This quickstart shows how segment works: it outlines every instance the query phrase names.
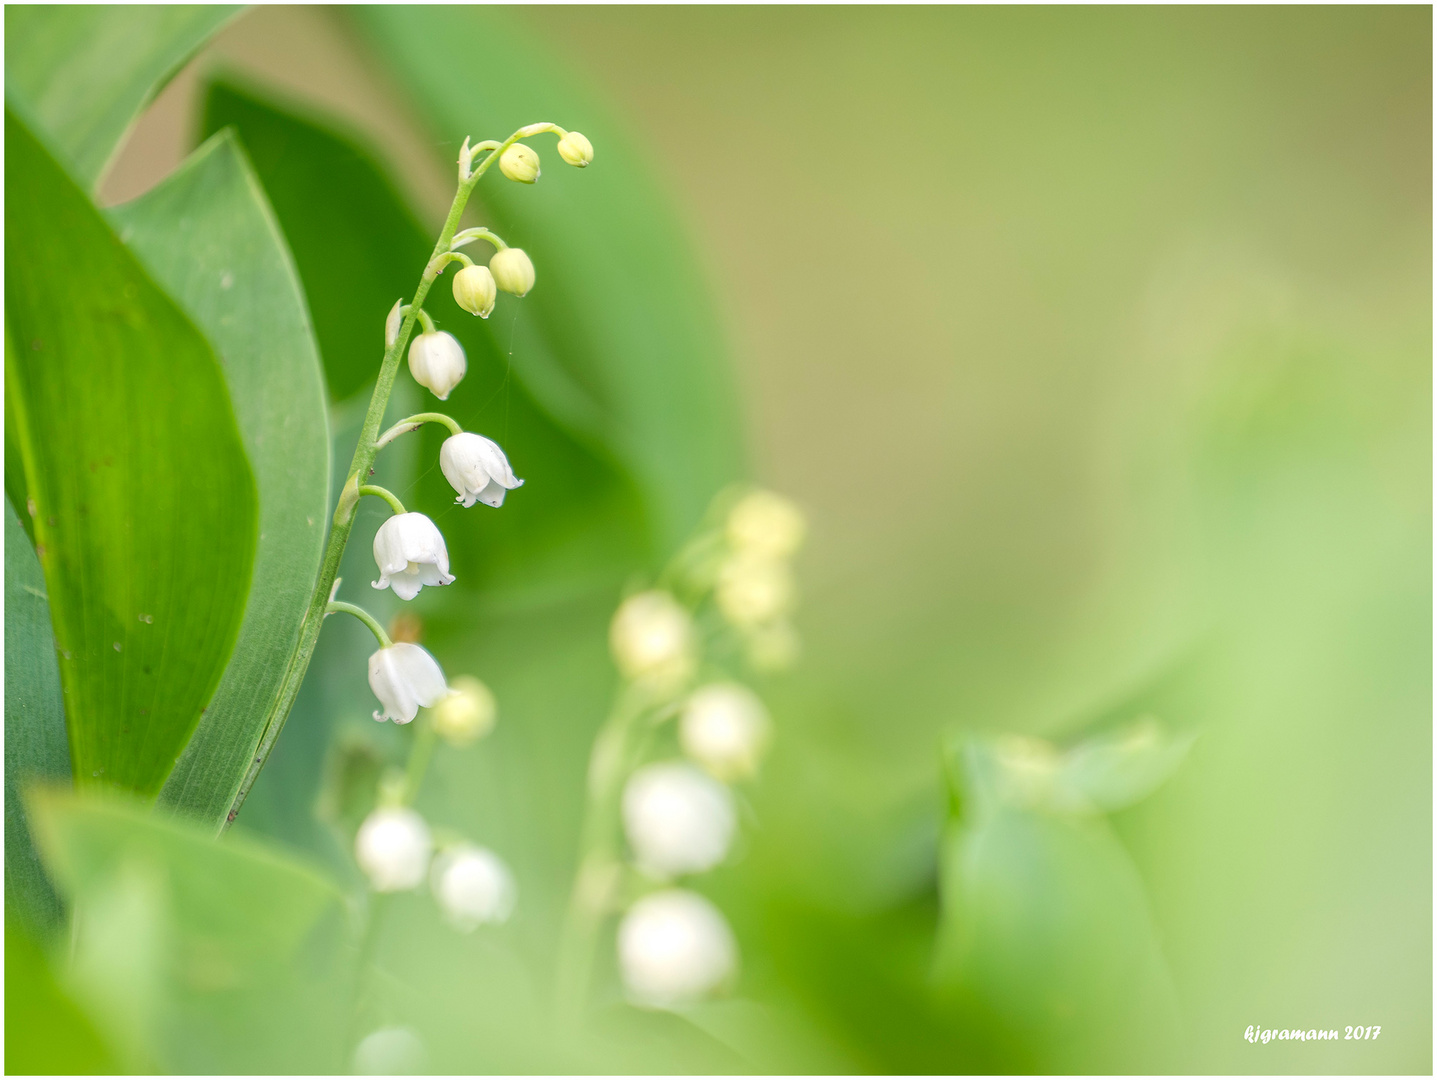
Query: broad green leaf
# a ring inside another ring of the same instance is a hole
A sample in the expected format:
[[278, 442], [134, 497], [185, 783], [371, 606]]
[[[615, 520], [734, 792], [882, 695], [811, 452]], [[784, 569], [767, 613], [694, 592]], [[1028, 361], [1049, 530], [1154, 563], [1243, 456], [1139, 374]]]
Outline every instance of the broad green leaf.
[[205, 338], [149, 277], [84, 195], [12, 113], [6, 116], [6, 304], [13, 349], [6, 367], [9, 419], [15, 423], [59, 657], [71, 761], [78, 784], [111, 784], [151, 796], [159, 790], [208, 704], [233, 648], [248, 592], [256, 540], [256, 494], [220, 366]]
[[[468, 589], [555, 593], [617, 580], [639, 562], [648, 543], [643, 521], [646, 510], [633, 480], [608, 449], [545, 405], [510, 358], [515, 318], [527, 318], [529, 299], [502, 298], [497, 313], [486, 322], [461, 311], [454, 303], [445, 278], [430, 293], [427, 309], [462, 342], [468, 356], [469, 374], [443, 406], [420, 394], [464, 424], [501, 442], [526, 486], [510, 495], [501, 511], [455, 509], [453, 492], [437, 469], [421, 468], [417, 485], [386, 450], [378, 461], [382, 482], [438, 520], [445, 533], [460, 599], [424, 597], [420, 606], [467, 603]], [[311, 306], [331, 393], [342, 400], [371, 381], [379, 360], [380, 327], [390, 304], [412, 291], [433, 243], [367, 149], [325, 124], [226, 83], [216, 83], [207, 92], [205, 131], [233, 125], [240, 133], [291, 246]], [[423, 444], [423, 461], [434, 462], [446, 432], [435, 426], [407, 439]], [[337, 443], [336, 456], [348, 463], [353, 440]], [[415, 386], [403, 372], [399, 385]]]
[[124, 240], [215, 345], [259, 492], [259, 539], [245, 616], [235, 651], [207, 711], [163, 791], [163, 801], [217, 824], [223, 821], [267, 722], [319, 571], [328, 517], [329, 443], [323, 378], [303, 296], [283, 237], [258, 182], [232, 132], [207, 141], [174, 175], [139, 199], [111, 212]]
[[322, 874], [267, 845], [233, 834], [218, 842], [208, 828], [155, 815], [127, 798], [42, 791], [30, 800], [42, 851], [55, 880], [82, 913], [65, 979], [105, 1031], [122, 1040], [130, 1063], [175, 1072], [334, 1071], [340, 1060], [340, 1015], [348, 1000], [335, 979], [343, 973], [347, 918], [341, 892]]
[[[665, 198], [617, 123], [609, 118], [505, 13], [484, 7], [370, 7], [355, 10], [356, 20], [421, 105], [447, 161], [455, 159], [462, 139], [503, 138], [526, 122], [551, 121], [587, 134], [595, 146], [595, 163], [580, 172], [563, 165], [549, 136], [532, 140], [545, 163], [543, 178], [534, 186], [512, 183], [498, 175], [487, 176], [475, 193], [500, 235], [532, 256], [538, 284], [523, 302], [532, 319], [517, 325], [512, 344], [514, 367], [553, 412], [587, 428], [632, 473], [645, 500], [654, 550], [669, 553], [698, 521], [714, 492], [745, 472], [734, 391], [726, 366], [720, 328]], [[577, 386], [593, 409], [576, 408]]]
[[119, 1072], [118, 1063], [89, 1018], [57, 980], [46, 952], [7, 918], [5, 930], [5, 1072], [11, 1075], [61, 1074], [78, 1075], [109, 1074]]
[[140, 111], [193, 54], [240, 8], [233, 5], [35, 5], [8, 5], [5, 14], [5, 80], [7, 101], [39, 130], [81, 186], [92, 189]]
[[34, 551], [8, 498], [5, 515], [5, 898], [7, 913], [24, 920], [32, 931], [53, 929], [62, 917], [58, 901], [44, 875], [30, 837], [21, 796], [23, 787], [34, 780], [67, 780], [70, 773], [62, 695], [43, 575]]

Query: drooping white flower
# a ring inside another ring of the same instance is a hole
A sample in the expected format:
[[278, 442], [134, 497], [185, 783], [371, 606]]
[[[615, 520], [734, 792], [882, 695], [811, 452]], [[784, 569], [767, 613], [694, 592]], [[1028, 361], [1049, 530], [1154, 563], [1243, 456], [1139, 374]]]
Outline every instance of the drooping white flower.
[[672, 889], [651, 894], [636, 902], [622, 920], [618, 933], [619, 968], [629, 995], [637, 1004], [658, 1008], [676, 1007], [707, 995], [730, 977], [737, 965], [737, 951], [733, 936], [722, 914], [706, 899], [688, 890]]
[[482, 924], [506, 922], [513, 910], [517, 892], [512, 875], [503, 861], [489, 849], [461, 842], [446, 848], [436, 859], [431, 871], [431, 890], [449, 920], [458, 928], [467, 932]]
[[647, 765], [634, 773], [625, 787], [622, 804], [623, 820], [629, 844], [641, 869], [662, 877], [703, 872], [718, 864], [726, 855], [734, 832], [736, 817], [732, 797], [726, 787], [700, 770], [682, 761]]
[[801, 545], [807, 528], [803, 515], [791, 501], [767, 490], [756, 490], [743, 497], [729, 512], [726, 522], [726, 532], [731, 545], [738, 551], [755, 556], [777, 559], [790, 557]]
[[369, 658], [368, 676], [371, 689], [384, 707], [383, 712], [376, 710], [373, 715], [377, 722], [392, 718], [396, 723], [407, 724], [415, 718], [419, 707], [433, 707], [450, 693], [442, 670], [435, 659], [422, 647], [414, 643], [400, 642], [379, 649]]
[[770, 623], [786, 615], [793, 607], [795, 595], [792, 573], [786, 563], [774, 558], [742, 553], [725, 561], [720, 571], [715, 591], [715, 600], [720, 610], [729, 622], [738, 627], [747, 629]]
[[474, 433], [462, 432], [447, 438], [441, 447], [440, 466], [442, 473], [458, 494], [456, 501], [468, 508], [477, 500], [495, 508], [502, 506], [506, 492], [523, 485], [524, 481], [516, 478], [502, 449], [493, 441]]
[[430, 390], [441, 400], [446, 400], [450, 393], [464, 377], [467, 369], [467, 361], [461, 345], [452, 335], [443, 331], [417, 334], [410, 345], [408, 357], [409, 369], [416, 382]]
[[594, 153], [593, 146], [589, 139], [577, 131], [570, 131], [558, 140], [557, 147], [558, 152], [563, 160], [570, 165], [582, 168], [593, 162]]
[[432, 720], [436, 733], [452, 745], [464, 746], [487, 734], [493, 728], [497, 714], [497, 707], [493, 693], [478, 679], [468, 675], [460, 675], [453, 680], [449, 693], [435, 705]]
[[490, 259], [489, 268], [499, 289], [521, 297], [533, 288], [536, 278], [534, 264], [522, 249], [511, 247], [497, 251]]
[[685, 705], [679, 724], [679, 741], [686, 754], [723, 781], [752, 776], [767, 745], [770, 727], [768, 713], [761, 700], [748, 688], [736, 683], [720, 682], [703, 686], [692, 694]]
[[351, 1072], [356, 1075], [412, 1075], [426, 1072], [427, 1055], [423, 1041], [415, 1031], [408, 1027], [387, 1027], [376, 1030], [364, 1038], [355, 1049], [351, 1064]]
[[632, 595], [622, 603], [616, 612], [610, 628], [610, 647], [621, 672], [630, 679], [656, 679], [676, 682], [686, 677], [693, 664], [694, 632], [690, 615], [669, 593], [657, 589]]
[[391, 516], [377, 530], [373, 545], [374, 557], [381, 576], [372, 586], [377, 589], [393, 588], [394, 593], [403, 600], [412, 600], [425, 585], [438, 586], [450, 584], [455, 579], [449, 572], [449, 561], [443, 536], [431, 520], [423, 514], [412, 512]]
[[422, 883], [429, 865], [432, 845], [430, 832], [423, 818], [415, 811], [406, 807], [382, 807], [373, 811], [362, 824], [356, 837], [355, 848], [356, 860], [376, 892], [393, 892], [414, 889]]

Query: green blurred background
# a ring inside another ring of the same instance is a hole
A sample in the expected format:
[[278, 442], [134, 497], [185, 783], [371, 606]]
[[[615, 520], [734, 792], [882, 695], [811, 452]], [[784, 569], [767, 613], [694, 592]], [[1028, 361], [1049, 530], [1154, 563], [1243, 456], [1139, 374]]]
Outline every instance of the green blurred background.
[[[677, 218], [723, 329], [714, 351], [734, 365], [748, 458], [713, 464], [716, 477], [752, 472], [809, 513], [812, 540], [801, 562], [803, 662], [768, 689], [780, 732], [753, 801], [747, 851], [704, 883], [735, 924], [746, 965], [738, 999], [694, 1012], [688, 1027], [615, 1014], [599, 1066], [625, 1070], [1430, 1072], [1432, 1047], [1431, 436], [1431, 13], [1429, 8], [552, 8], [511, 9], [452, 14], [443, 61], [451, 78], [517, 80], [499, 99], [558, 83], [588, 94], [593, 116], [541, 116], [594, 135], [616, 133], [654, 174], [654, 215]], [[422, 601], [429, 641], [449, 670], [474, 670], [500, 694], [501, 730], [481, 747], [442, 759], [420, 809], [490, 843], [515, 865], [521, 912], [502, 940], [456, 939], [421, 902], [401, 898], [383, 952], [395, 999], [437, 1047], [436, 1068], [548, 1068], [532, 1018], [568, 876], [585, 756], [612, 682], [602, 635], [627, 558], [535, 561], [522, 533], [499, 543], [483, 600]], [[1156, 795], [1111, 817], [1114, 878], [1059, 836], [1016, 871], [1027, 892], [1000, 901], [993, 966], [951, 997], [935, 964], [945, 742], [958, 733], [1020, 732], [1065, 741], [1146, 712], [1199, 737], [1184, 766]], [[450, 144], [467, 132], [434, 129], [434, 88], [394, 59], [403, 31], [423, 43], [424, 15], [276, 7], [244, 12], [160, 95], [100, 186], [111, 204], [137, 196], [177, 166], [205, 126], [203, 85], [213, 72], [349, 128], [398, 179], [425, 234], [435, 231], [452, 190]], [[346, 668], [324, 695], [317, 672], [241, 823], [344, 866], [344, 854], [313, 812], [329, 745], [368, 710], [362, 681]], [[598, 508], [583, 526], [592, 549], [628, 552], [623, 484], [580, 447], [551, 466]], [[1248, 1044], [1244, 1029], [1382, 1024], [1377, 1042]], [[1153, 1013], [1093, 990], [1128, 948], [1145, 951]], [[528, 407], [499, 371], [477, 363], [483, 409]], [[509, 579], [578, 582], [561, 604], [505, 583]], [[511, 36], [535, 59], [521, 71], [485, 55]], [[322, 651], [362, 653], [362, 629], [327, 633]], [[426, 473], [405, 494], [442, 506], [443, 489]], [[622, 311], [626, 280], [617, 273], [592, 287]], [[1113, 914], [1130, 901], [1151, 925], [1145, 937]], [[510, 447], [517, 470], [537, 488], [547, 480]], [[516, 322], [506, 344], [518, 366], [527, 340]]]

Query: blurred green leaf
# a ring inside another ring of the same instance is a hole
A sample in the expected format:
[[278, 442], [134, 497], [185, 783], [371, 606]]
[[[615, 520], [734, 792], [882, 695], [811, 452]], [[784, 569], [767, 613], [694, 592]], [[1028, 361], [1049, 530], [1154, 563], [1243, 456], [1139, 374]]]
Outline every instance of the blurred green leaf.
[[[608, 448], [633, 476], [645, 503], [652, 554], [669, 554], [699, 520], [712, 494], [746, 470], [734, 392], [725, 361], [721, 331], [666, 200], [619, 126], [502, 12], [480, 7], [410, 9], [371, 6], [353, 12], [372, 43], [416, 97], [451, 161], [463, 138], [502, 138], [526, 122], [551, 121], [584, 132], [596, 146], [595, 162], [580, 173], [562, 164], [547, 137], [533, 140], [548, 168], [536, 186], [511, 183], [493, 174], [475, 192], [501, 236], [530, 253], [537, 267], [537, 285], [525, 299], [510, 345], [515, 370], [549, 411]], [[484, 56], [482, 75], [474, 74], [474, 56]], [[502, 303], [492, 320], [505, 320]]]
[[43, 575], [32, 547], [8, 498], [5, 509], [5, 904], [10, 917], [22, 919], [33, 933], [56, 929], [63, 915], [57, 898], [45, 876], [31, 841], [20, 790], [33, 780], [68, 780], [70, 771], [61, 688]]
[[44, 950], [7, 919], [5, 931], [5, 1072], [11, 1075], [61, 1074], [76, 1075], [111, 1074], [121, 1071], [115, 1058], [85, 1013], [58, 983]]
[[6, 114], [6, 302], [13, 349], [6, 365], [8, 404], [23, 462], [60, 664], [72, 765], [79, 784], [110, 783], [148, 795], [157, 793], [208, 704], [235, 642], [249, 585], [257, 520], [254, 484], [219, 365], [209, 344], [118, 240], [99, 213], [13, 114]]
[[162, 792], [163, 801], [218, 825], [223, 822], [274, 706], [274, 697], [295, 646], [321, 561], [328, 514], [329, 442], [323, 378], [303, 296], [282, 235], [257, 180], [232, 132], [207, 141], [179, 170], [142, 197], [111, 212], [124, 240], [217, 348], [259, 493], [259, 540], [245, 617], [233, 656], [206, 713]]
[[9, 5], [5, 12], [5, 80], [7, 101], [37, 129], [82, 187], [92, 189], [140, 111], [203, 43], [240, 8], [233, 5], [34, 5]]
[[104, 1028], [125, 1038], [133, 1061], [171, 1072], [335, 1071], [342, 1059], [343, 1015], [349, 999], [342, 991], [348, 930], [342, 894], [325, 876], [273, 848], [233, 833], [216, 842], [207, 828], [158, 817], [125, 798], [48, 791], [31, 797], [41, 848], [57, 882], [84, 915], [78, 926], [68, 978]]

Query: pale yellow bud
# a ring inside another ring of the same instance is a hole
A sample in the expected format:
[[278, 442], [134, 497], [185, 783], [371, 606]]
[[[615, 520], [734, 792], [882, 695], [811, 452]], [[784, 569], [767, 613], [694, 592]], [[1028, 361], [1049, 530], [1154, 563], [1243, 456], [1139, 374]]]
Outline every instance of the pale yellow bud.
[[801, 546], [806, 530], [806, 523], [802, 514], [792, 502], [772, 492], [759, 490], [747, 495], [734, 506], [727, 517], [726, 530], [731, 546], [742, 552], [776, 559], [790, 557]]
[[557, 150], [563, 160], [570, 165], [581, 168], [586, 166], [592, 162], [594, 154], [590, 140], [580, 133], [571, 131], [558, 141]]
[[437, 703], [433, 710], [432, 721], [436, 733], [452, 745], [464, 746], [491, 732], [497, 718], [497, 706], [494, 696], [487, 686], [472, 676], [462, 675], [453, 679], [450, 684], [451, 693]]
[[539, 155], [528, 145], [516, 142], [503, 152], [500, 158], [500, 169], [507, 178], [517, 182], [533, 184], [541, 175]]
[[521, 297], [531, 290], [535, 282], [535, 269], [532, 262], [522, 249], [510, 247], [496, 252], [489, 262], [489, 269], [498, 288], [514, 295]]
[[695, 635], [690, 615], [668, 592], [650, 591], [629, 597], [618, 609], [611, 624], [610, 642], [614, 657], [622, 673], [628, 678], [667, 687], [683, 683], [694, 667]]
[[453, 297], [460, 307], [472, 314], [486, 319], [493, 309], [496, 298], [496, 283], [490, 270], [486, 266], [472, 265], [464, 267], [455, 275], [452, 285]]
[[773, 622], [785, 615], [792, 609], [795, 597], [792, 575], [785, 563], [770, 558], [741, 554], [727, 560], [720, 571], [714, 597], [720, 610], [730, 623], [741, 628], [753, 628]]

